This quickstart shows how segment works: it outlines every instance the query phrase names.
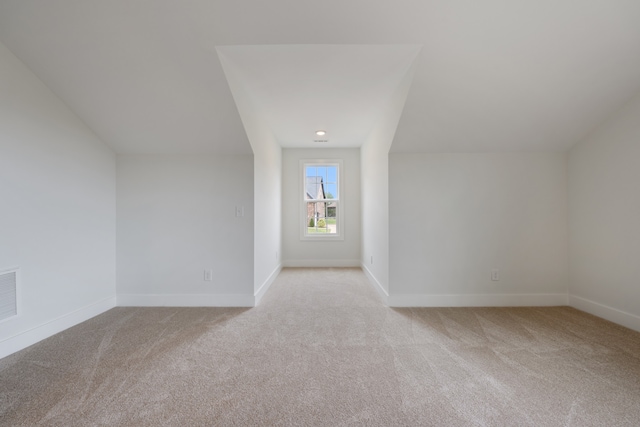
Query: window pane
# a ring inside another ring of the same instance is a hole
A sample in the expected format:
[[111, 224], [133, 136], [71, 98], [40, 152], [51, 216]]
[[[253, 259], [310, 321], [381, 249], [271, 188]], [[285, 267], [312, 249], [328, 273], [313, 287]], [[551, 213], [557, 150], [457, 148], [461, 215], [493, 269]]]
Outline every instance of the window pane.
[[313, 176], [306, 176], [305, 179], [305, 199], [317, 199], [319, 194], [322, 189], [318, 181], [319, 181], [317, 177]]
[[327, 168], [325, 167], [317, 167], [317, 176], [321, 178], [322, 182], [326, 182]]
[[337, 183], [337, 167], [333, 166], [329, 166], [327, 169], [327, 177], [326, 182], [329, 183]]
[[307, 234], [337, 234], [337, 220], [336, 216], [337, 202], [333, 202], [329, 203], [325, 202], [311, 202], [307, 204]]
[[325, 198], [328, 199], [337, 199], [337, 184], [327, 184], [324, 186], [325, 190]]

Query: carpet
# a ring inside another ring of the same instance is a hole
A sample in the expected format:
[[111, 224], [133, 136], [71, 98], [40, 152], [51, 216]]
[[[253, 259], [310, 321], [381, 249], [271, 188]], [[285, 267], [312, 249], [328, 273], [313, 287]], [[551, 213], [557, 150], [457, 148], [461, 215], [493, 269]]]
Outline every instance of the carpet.
[[0, 360], [0, 425], [7, 426], [358, 426], [640, 426], [640, 334], [569, 307], [493, 308], [386, 308], [360, 269], [284, 269], [256, 308], [116, 308], [10, 356]]

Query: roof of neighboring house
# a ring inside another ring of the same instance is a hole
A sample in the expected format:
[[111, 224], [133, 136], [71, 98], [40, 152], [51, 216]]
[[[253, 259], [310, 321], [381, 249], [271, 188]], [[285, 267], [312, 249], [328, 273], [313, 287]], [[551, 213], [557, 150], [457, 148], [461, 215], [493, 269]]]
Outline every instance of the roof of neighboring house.
[[[313, 199], [325, 198], [323, 180], [323, 178], [319, 176], [306, 176], [305, 190], [308, 198]], [[322, 197], [318, 197], [319, 191], [321, 191]]]

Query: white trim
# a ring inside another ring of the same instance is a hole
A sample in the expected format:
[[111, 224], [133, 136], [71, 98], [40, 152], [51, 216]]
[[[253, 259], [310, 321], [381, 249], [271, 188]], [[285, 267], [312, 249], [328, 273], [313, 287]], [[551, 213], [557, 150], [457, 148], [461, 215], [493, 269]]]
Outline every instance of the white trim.
[[283, 260], [283, 267], [360, 267], [361, 263], [359, 259], [296, 259], [292, 260]]
[[389, 298], [389, 306], [394, 307], [507, 307], [530, 306], [566, 306], [568, 302], [567, 294], [463, 294], [441, 295], [417, 294], [403, 294], [395, 295], [391, 294]]
[[597, 316], [615, 323], [640, 332], [640, 316], [635, 315], [624, 311], [577, 296], [571, 295], [569, 297], [569, 305], [574, 308], [591, 314]]
[[278, 275], [282, 269], [282, 264], [279, 264], [265, 281], [255, 293], [254, 296], [255, 305], [257, 306], [260, 302], [262, 298], [275, 280]]
[[76, 325], [88, 320], [109, 310], [116, 306], [116, 297], [112, 296], [93, 303], [44, 323], [40, 325], [24, 331], [0, 341], [0, 358], [3, 358]]
[[376, 290], [382, 298], [385, 305], [389, 306], [389, 295], [387, 291], [383, 287], [377, 279], [370, 270], [366, 267], [364, 263], [361, 263], [361, 267], [363, 271]]
[[254, 295], [250, 294], [117, 294], [117, 306], [122, 307], [253, 307], [255, 303]]

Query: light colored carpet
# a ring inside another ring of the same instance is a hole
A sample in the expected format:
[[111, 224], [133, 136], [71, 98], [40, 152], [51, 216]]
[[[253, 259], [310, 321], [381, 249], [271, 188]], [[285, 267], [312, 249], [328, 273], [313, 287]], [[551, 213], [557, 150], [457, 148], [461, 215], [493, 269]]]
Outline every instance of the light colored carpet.
[[640, 425], [640, 334], [570, 308], [479, 308], [393, 309], [384, 307], [360, 269], [284, 269], [259, 306], [252, 309], [196, 308], [117, 308], [0, 361], [0, 424], [13, 426], [164, 425], [187, 426], [236, 425], [401, 426], [486, 426], [592, 426]]

